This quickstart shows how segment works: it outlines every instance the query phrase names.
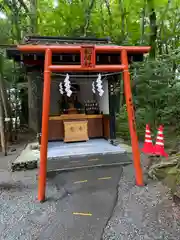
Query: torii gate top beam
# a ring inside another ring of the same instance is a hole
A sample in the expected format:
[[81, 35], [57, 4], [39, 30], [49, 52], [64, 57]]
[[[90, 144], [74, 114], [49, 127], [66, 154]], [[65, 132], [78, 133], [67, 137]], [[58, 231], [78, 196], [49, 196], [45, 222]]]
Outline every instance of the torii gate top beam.
[[104, 52], [105, 53], [111, 52], [112, 53], [117, 53], [123, 51], [121, 50], [126, 50], [128, 54], [129, 53], [147, 53], [150, 51], [150, 47], [148, 46], [126, 46], [108, 45], [88, 45], [83, 44], [79, 45], [18, 45], [17, 48], [22, 52], [45, 52], [47, 48], [48, 50], [49, 48], [52, 52], [61, 53], [71, 53], [80, 52], [81, 48], [84, 47], [89, 47], [93, 46], [94, 47], [96, 52], [100, 53]]

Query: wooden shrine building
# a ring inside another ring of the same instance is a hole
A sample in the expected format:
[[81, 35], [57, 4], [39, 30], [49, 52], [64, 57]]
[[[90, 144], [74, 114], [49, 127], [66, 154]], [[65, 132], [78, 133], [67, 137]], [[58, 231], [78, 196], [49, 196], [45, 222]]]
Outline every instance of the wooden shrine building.
[[[65, 73], [53, 73], [52, 77], [49, 122], [49, 140], [64, 140], [64, 130], [63, 121], [69, 119], [86, 119], [88, 122], [88, 137], [90, 138], [103, 137], [109, 139], [115, 139], [115, 122], [116, 100], [117, 96], [114, 90], [119, 87], [119, 77], [118, 72], [113, 73], [109, 72], [102, 73], [102, 88], [104, 92], [100, 97], [96, 86], [96, 82], [99, 72], [78, 72], [65, 71]], [[29, 81], [30, 90], [29, 91], [29, 125], [36, 133], [41, 133], [42, 100], [43, 86], [44, 56], [44, 52], [21, 52], [16, 48], [7, 49], [8, 58], [12, 58], [17, 62], [21, 62], [25, 67]], [[53, 44], [57, 45], [62, 44], [66, 46], [73, 44], [82, 44], [84, 45], [95, 44], [100, 46], [107, 45], [113, 46], [108, 39], [79, 38], [69, 39], [71, 38], [48, 37], [26, 37], [24, 43], [30, 45], [44, 44], [47, 45]], [[53, 64], [61, 65], [65, 65], [69, 64], [76, 65], [80, 64], [80, 53], [75, 52], [54, 53], [52, 59]], [[120, 54], [113, 51], [111, 52], [100, 52], [96, 57], [96, 64], [100, 66], [103, 64], [110, 65], [120, 64]], [[71, 97], [67, 97], [65, 90], [61, 95], [59, 84], [64, 82], [67, 72], [69, 75], [69, 79], [73, 93]], [[128, 53], [128, 60], [130, 64], [133, 61], [143, 61], [143, 53], [133, 53]], [[75, 100], [78, 109], [67, 109], [70, 106], [74, 108]], [[93, 92], [93, 83], [95, 86], [95, 92]]]

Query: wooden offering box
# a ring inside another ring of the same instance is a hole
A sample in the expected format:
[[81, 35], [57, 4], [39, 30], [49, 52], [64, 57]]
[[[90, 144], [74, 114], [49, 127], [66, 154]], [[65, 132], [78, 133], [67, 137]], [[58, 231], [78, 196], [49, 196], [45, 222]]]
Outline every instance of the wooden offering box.
[[[78, 135], [77, 139], [83, 138], [83, 140], [84, 141], [88, 140], [90, 138], [96, 138], [103, 137], [103, 132], [105, 133], [107, 131], [103, 131], [103, 125], [103, 121], [105, 121], [103, 115], [96, 115], [76, 114], [63, 114], [65, 115], [57, 116], [53, 116], [49, 117], [49, 139], [50, 141], [55, 140], [60, 140], [69, 141], [72, 137], [73, 134], [73, 142], [75, 139], [75, 132], [72, 132], [72, 129], [70, 129], [70, 125], [75, 127], [76, 125], [77, 129], [73, 131], [77, 131], [80, 126], [84, 129], [85, 125], [87, 129], [88, 138], [87, 135], [85, 138], [85, 134], [80, 131], [78, 131], [79, 137]], [[104, 126], [104, 130], [107, 130], [106, 129], [109, 125], [105, 124], [108, 126]], [[70, 133], [71, 135], [67, 137], [67, 130], [69, 135]], [[82, 140], [76, 140], [78, 141], [82, 141]], [[66, 129], [66, 134], [65, 132]]]
[[87, 141], [89, 139], [88, 136], [88, 121], [84, 120], [78, 120], [76, 121], [64, 121], [64, 142], [70, 142]]

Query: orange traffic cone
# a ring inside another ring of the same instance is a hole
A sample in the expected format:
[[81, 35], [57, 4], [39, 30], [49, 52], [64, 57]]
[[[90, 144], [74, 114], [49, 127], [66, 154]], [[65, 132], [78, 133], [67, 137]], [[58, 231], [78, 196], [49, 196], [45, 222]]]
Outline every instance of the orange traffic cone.
[[152, 141], [150, 130], [150, 128], [148, 124], [146, 124], [145, 139], [144, 145], [142, 149], [142, 152], [146, 154], [153, 154], [154, 152], [154, 147]]
[[165, 151], [164, 146], [164, 139], [163, 130], [163, 126], [161, 126], [163, 125], [159, 126], [157, 135], [156, 142], [154, 148], [154, 154], [160, 156], [168, 157], [168, 155]]

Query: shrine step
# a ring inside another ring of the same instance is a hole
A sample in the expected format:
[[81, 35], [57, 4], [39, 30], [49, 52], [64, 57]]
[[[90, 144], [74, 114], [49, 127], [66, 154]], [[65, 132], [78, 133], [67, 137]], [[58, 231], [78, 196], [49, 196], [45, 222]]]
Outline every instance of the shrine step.
[[[76, 143], [51, 142], [48, 145], [48, 152], [47, 169], [48, 171], [67, 170], [92, 167], [101, 166], [107, 166], [127, 164], [131, 163], [131, 155], [132, 151], [131, 147], [123, 143], [109, 142], [103, 139], [97, 139], [95, 140], [89, 140], [88, 142]], [[40, 152], [38, 147], [38, 143], [32, 143], [27, 145], [16, 159], [11, 164], [11, 171], [16, 171], [32, 169], [39, 167]]]
[[101, 167], [105, 166], [120, 165], [132, 164], [131, 155], [127, 153], [117, 153], [111, 154], [113, 153], [109, 153], [107, 154], [91, 154], [87, 156], [83, 155], [81, 156], [61, 157], [48, 158], [47, 167], [47, 172], [58, 171], [63, 171], [79, 169], [84, 168]]

